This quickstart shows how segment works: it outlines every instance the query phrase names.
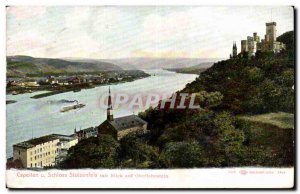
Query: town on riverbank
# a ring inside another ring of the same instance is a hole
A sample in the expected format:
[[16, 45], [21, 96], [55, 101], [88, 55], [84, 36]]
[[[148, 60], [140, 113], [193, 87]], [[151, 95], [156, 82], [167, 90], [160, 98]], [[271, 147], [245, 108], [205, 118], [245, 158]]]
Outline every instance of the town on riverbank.
[[[87, 72], [77, 73], [65, 75], [49, 75], [41, 77], [31, 77], [27, 76], [21, 77], [7, 77], [7, 85], [6, 89], [8, 94], [15, 95], [25, 93], [31, 93], [37, 91], [49, 91], [42, 94], [33, 95], [32, 98], [40, 98], [61, 93], [70, 91], [77, 92], [83, 89], [87, 89], [102, 85], [112, 84], [124, 82], [128, 82], [143, 78], [150, 76], [150, 75], [140, 70], [120, 70], [116, 71], [91, 72]], [[6, 103], [13, 103], [13, 101], [10, 101]]]

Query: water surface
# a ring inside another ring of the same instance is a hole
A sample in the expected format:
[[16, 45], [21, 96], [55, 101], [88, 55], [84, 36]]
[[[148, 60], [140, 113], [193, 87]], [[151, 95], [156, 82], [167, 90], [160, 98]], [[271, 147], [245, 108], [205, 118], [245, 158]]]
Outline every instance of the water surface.
[[[6, 150], [7, 158], [12, 157], [12, 145], [27, 140], [33, 137], [38, 137], [49, 134], [54, 133], [64, 134], [68, 135], [73, 133], [75, 128], [77, 128], [77, 130], [101, 124], [106, 118], [106, 109], [100, 106], [100, 102], [101, 96], [108, 93], [108, 86], [100, 86], [95, 88], [82, 90], [79, 92], [69, 92], [46, 97], [38, 99], [33, 99], [29, 97], [44, 92], [39, 92], [16, 95], [7, 95], [7, 100], [15, 100], [18, 102], [6, 105], [7, 121], [7, 131], [6, 135], [7, 145]], [[117, 93], [124, 93], [133, 96], [139, 93], [145, 94], [150, 93], [163, 94], [170, 95], [175, 92], [184, 88], [186, 84], [194, 80], [198, 76], [193, 74], [180, 74], [173, 72], [162, 70], [144, 70], [152, 76], [146, 78], [137, 80], [135, 81], [111, 85], [111, 90], [113, 97]], [[113, 111], [114, 117], [118, 117], [137, 113], [146, 109], [137, 107], [133, 110], [127, 108], [128, 106], [124, 105]], [[60, 111], [61, 107], [71, 105], [64, 100], [77, 100], [81, 103], [87, 104], [84, 108], [61, 113]]]

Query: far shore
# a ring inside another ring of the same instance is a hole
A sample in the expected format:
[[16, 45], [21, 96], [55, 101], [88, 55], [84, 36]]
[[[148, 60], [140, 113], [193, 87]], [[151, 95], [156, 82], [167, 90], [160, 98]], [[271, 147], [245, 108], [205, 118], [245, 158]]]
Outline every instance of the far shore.
[[12, 100], [6, 100], [6, 104], [10, 104], [15, 103], [18, 101]]
[[[150, 76], [149, 74], [148, 76], [135, 78], [109, 83], [87, 83], [77, 84], [66, 86], [58, 86], [54, 87], [48, 86], [28, 87], [24, 88], [25, 87], [14, 88], [7, 91], [7, 94], [11, 94], [14, 90], [19, 92], [17, 95], [19, 94], [40, 92], [45, 91], [45, 93], [33, 95], [29, 98], [37, 99], [54, 95], [69, 92], [78, 92], [82, 90], [83, 89], [89, 89], [101, 86], [109, 85], [113, 85], [122, 83], [131, 82], [136, 80], [145, 78]], [[12, 100], [7, 100], [6, 104], [14, 103], [14, 101]]]

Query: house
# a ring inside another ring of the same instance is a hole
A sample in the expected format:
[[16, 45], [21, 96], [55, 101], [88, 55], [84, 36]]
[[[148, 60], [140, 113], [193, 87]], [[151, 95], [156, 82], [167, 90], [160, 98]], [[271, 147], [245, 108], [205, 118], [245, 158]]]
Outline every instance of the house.
[[82, 79], [78, 76], [72, 76], [74, 77], [70, 77], [68, 80], [68, 83], [71, 84], [78, 84], [82, 82]]
[[131, 115], [127, 116], [116, 118], [112, 120], [106, 119], [102, 124], [98, 126], [98, 136], [105, 135], [112, 135], [115, 139], [119, 140], [129, 133], [132, 132], [136, 132], [145, 133], [147, 130], [147, 122], [143, 120], [136, 115]]
[[37, 87], [40, 85], [36, 82], [38, 81], [28, 81], [24, 82], [25, 87], [26, 86], [33, 87]]
[[131, 115], [122, 117], [114, 118], [112, 112], [112, 106], [110, 90], [109, 88], [108, 106], [107, 111], [107, 118], [103, 123], [98, 126], [98, 137], [100, 137], [103, 135], [110, 135], [116, 139], [117, 140], [119, 140], [129, 133], [131, 132], [144, 133], [147, 131], [147, 122], [143, 120], [136, 115]]
[[97, 137], [97, 132], [98, 134], [97, 128], [93, 127], [89, 127], [89, 128], [78, 131], [77, 132], [75, 128], [74, 134], [78, 139], [78, 141], [91, 137]]
[[69, 149], [74, 146], [78, 143], [78, 138], [75, 136], [69, 136], [65, 135], [53, 134], [60, 138], [60, 142], [58, 144], [58, 153], [56, 157], [55, 158], [55, 165], [57, 165], [66, 159], [68, 152]]
[[53, 136], [55, 136], [59, 138], [58, 149], [59, 153], [62, 150], [67, 150], [73, 146], [75, 146], [78, 142], [78, 138], [73, 136], [62, 135], [58, 134], [53, 134]]
[[7, 85], [8, 87], [13, 86], [17, 86], [21, 87], [25, 86], [24, 81], [24, 79], [18, 78], [8, 78], [7, 81]]
[[21, 163], [23, 168], [40, 168], [54, 166], [56, 163], [57, 158], [61, 152], [67, 150], [78, 143], [78, 139], [75, 137], [56, 134], [53, 134], [35, 138], [13, 145], [13, 161], [18, 161]]
[[61, 85], [69, 85], [67, 77], [63, 76], [60, 76], [56, 78], [58, 84]]
[[32, 139], [13, 145], [13, 159], [14, 161], [18, 160], [21, 161], [23, 168], [41, 168], [47, 166], [54, 166], [55, 164], [55, 157], [57, 156], [58, 152], [58, 145], [59, 141], [60, 141], [58, 137], [51, 135], [46, 135], [48, 136], [44, 136], [37, 138]]

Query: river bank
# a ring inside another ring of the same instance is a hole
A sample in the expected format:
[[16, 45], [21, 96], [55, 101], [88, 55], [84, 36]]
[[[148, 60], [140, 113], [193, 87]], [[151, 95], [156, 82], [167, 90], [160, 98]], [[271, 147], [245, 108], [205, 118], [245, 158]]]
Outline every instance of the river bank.
[[6, 104], [10, 104], [15, 103], [18, 101], [12, 100], [6, 100]]
[[94, 88], [99, 86], [103, 86], [113, 84], [117, 84], [135, 81], [136, 80], [145, 78], [150, 76], [151, 75], [145, 73], [143, 76], [133, 77], [128, 78], [121, 80], [112, 80], [108, 83], [99, 82], [81, 83], [74, 84], [70, 85], [45, 85], [26, 87], [19, 87], [21, 86], [13, 87], [7, 87], [7, 94], [12, 94], [14, 95], [28, 93], [32, 93], [38, 91], [48, 91], [48, 92], [40, 94], [35, 95], [30, 98], [32, 98], [36, 99], [54, 95], [62, 93], [74, 91], [72, 92], [78, 92], [82, 90], [83, 89], [89, 89]]
[[179, 73], [190, 74], [194, 74], [201, 75], [199, 74], [207, 69], [208, 68], [199, 68], [187, 67], [189, 68], [184, 68], [168, 69], [163, 69], [165, 70], [174, 72]]

